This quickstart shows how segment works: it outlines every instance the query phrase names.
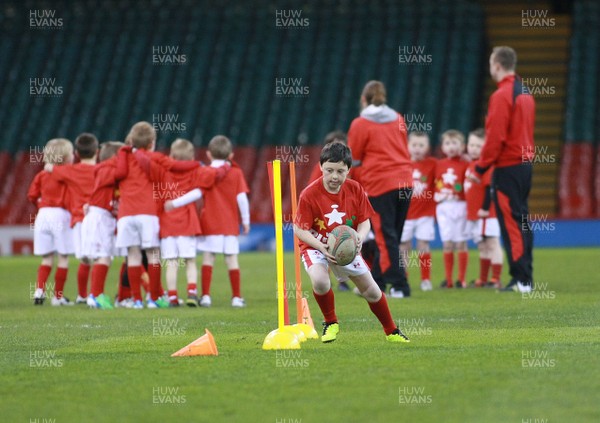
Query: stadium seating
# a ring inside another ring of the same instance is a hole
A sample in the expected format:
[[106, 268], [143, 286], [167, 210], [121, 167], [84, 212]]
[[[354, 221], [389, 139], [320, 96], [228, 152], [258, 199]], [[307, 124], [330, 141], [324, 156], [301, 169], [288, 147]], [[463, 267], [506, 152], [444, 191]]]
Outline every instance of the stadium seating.
[[600, 140], [600, 59], [597, 54], [588, 53], [600, 51], [600, 3], [589, 0], [579, 0], [574, 3], [573, 18], [573, 33], [570, 41], [571, 55], [569, 66], [569, 82], [566, 101], [565, 142], [562, 158], [559, 183], [560, 215], [566, 218], [600, 217]]
[[[42, 146], [48, 139], [60, 136], [73, 139], [82, 131], [94, 132], [102, 140], [122, 140], [131, 124], [140, 120], [154, 121], [157, 115], [174, 117], [181, 125], [178, 130], [158, 132], [158, 146], [164, 150], [176, 136], [191, 139], [197, 147], [203, 147], [217, 133], [227, 134], [239, 146], [237, 156], [253, 189], [251, 201], [253, 218], [266, 221], [272, 216], [263, 188], [267, 186], [264, 159], [275, 157], [272, 145], [301, 146], [313, 159], [325, 134], [334, 129], [346, 130], [358, 111], [358, 97], [366, 80], [381, 79], [387, 84], [389, 105], [427, 127], [435, 144], [439, 133], [451, 127], [466, 131], [472, 129], [478, 114], [479, 86], [484, 70], [479, 52], [483, 52], [483, 13], [479, 4], [471, 0], [445, 1], [386, 0], [381, 2], [314, 0], [302, 2], [266, 0], [251, 2], [236, 0], [219, 3], [207, 0], [154, 0], [146, 3], [133, 0], [55, 1], [49, 6], [64, 23], [59, 30], [32, 28], [22, 24], [37, 3], [30, 1], [8, 0], [2, 3], [2, 24], [6, 34], [0, 41], [0, 85], [4, 94], [0, 98], [2, 132], [0, 150], [13, 156], [0, 156], [0, 164], [8, 164], [0, 173], [4, 185], [0, 201], [22, 204], [13, 196], [22, 195], [38, 167], [24, 165], [29, 147]], [[29, 95], [30, 78], [53, 78], [64, 93], [55, 97]], [[424, 48], [423, 54], [432, 56], [432, 64], [399, 64], [398, 49], [403, 46]], [[287, 97], [276, 94], [276, 78], [301, 78], [300, 85], [308, 90], [306, 95]], [[300, 11], [308, 26], [291, 28], [277, 27], [275, 18], [277, 10]], [[153, 48], [170, 47], [185, 57], [185, 64], [156, 64]], [[17, 211], [3, 209], [1, 223], [25, 223], [28, 207], [25, 201]], [[309, 175], [301, 169], [299, 177], [301, 184]], [[10, 172], [21, 172], [10, 179]]]

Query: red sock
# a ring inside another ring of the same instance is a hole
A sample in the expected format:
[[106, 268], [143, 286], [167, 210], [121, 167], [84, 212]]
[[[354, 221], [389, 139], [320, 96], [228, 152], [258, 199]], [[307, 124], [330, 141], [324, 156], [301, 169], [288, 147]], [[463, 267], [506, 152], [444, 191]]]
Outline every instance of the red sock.
[[123, 262], [122, 266], [121, 266], [118, 285], [118, 300], [121, 301], [127, 298], [131, 298], [131, 290], [129, 286], [124, 286], [123, 283], [125, 272], [127, 271], [127, 267], [126, 262]]
[[232, 297], [241, 297], [240, 288], [240, 269], [231, 269], [233, 270], [229, 270], [229, 276], [232, 292]]
[[500, 264], [493, 264], [491, 265], [492, 271], [492, 275], [491, 279], [495, 282], [500, 281], [500, 279], [502, 271], [502, 263], [498, 263]]
[[51, 266], [44, 265], [40, 265], [38, 269], [37, 282], [37, 288], [44, 290], [48, 278], [51, 271]]
[[211, 283], [213, 266], [203, 265], [202, 268], [201, 273], [202, 295], [210, 295], [210, 287]]
[[324, 317], [325, 323], [333, 323], [337, 322], [337, 317], [335, 311], [335, 307], [334, 294], [330, 287], [330, 289], [327, 293], [322, 295], [318, 294], [313, 290], [313, 293], [318, 304]]
[[159, 262], [155, 264], [148, 264], [148, 271], [150, 282], [150, 291], [152, 300], [156, 301], [160, 297], [163, 295], [163, 288], [161, 282], [161, 266]]
[[143, 271], [144, 271], [143, 266], [128, 266], [127, 270], [130, 287], [132, 296], [133, 296], [134, 300], [142, 300], [141, 289], [141, 279]]
[[175, 290], [168, 290], [168, 292], [169, 302], [176, 303], [178, 302], [178, 296], [177, 289], [173, 289]]
[[187, 291], [188, 291], [188, 295], [197, 295], [197, 284], [194, 282], [188, 282]]
[[445, 275], [448, 287], [452, 287], [453, 285], [452, 274], [453, 276], [454, 257], [454, 253], [452, 252], [444, 252], [443, 255], [444, 259], [445, 271]]
[[479, 280], [483, 282], [487, 282], [488, 280], [488, 276], [489, 270], [491, 263], [491, 259], [484, 258], [480, 258], [480, 271]]
[[382, 325], [385, 333], [387, 335], [391, 334], [397, 327], [392, 317], [387, 301], [386, 297], [383, 292], [380, 300], [374, 303], [368, 303], [371, 310], [376, 316]]
[[63, 292], [67, 277], [68, 268], [63, 268], [59, 267], [56, 269], [55, 276], [55, 295], [57, 299], [59, 299], [63, 297]]
[[458, 280], [464, 283], [466, 280], [466, 274], [468, 262], [468, 251], [459, 251], [458, 254], [459, 269], [458, 272]]
[[419, 261], [421, 273], [421, 280], [430, 280], [431, 278], [431, 256], [430, 252], [425, 252], [420, 254], [420, 259]]
[[91, 285], [91, 294], [95, 297], [97, 297], [103, 293], [105, 284], [106, 277], [109, 269], [108, 265], [96, 263], [92, 268]]
[[90, 265], [84, 263], [80, 263], [79, 265], [77, 277], [78, 285], [78, 295], [84, 298], [87, 297], [87, 288], [90, 271]]

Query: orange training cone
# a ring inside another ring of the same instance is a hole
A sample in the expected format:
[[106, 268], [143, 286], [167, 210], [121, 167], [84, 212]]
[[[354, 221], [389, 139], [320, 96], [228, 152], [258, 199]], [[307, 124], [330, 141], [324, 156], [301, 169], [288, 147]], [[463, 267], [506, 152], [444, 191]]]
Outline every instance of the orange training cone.
[[310, 312], [308, 302], [306, 298], [302, 298], [302, 322], [303, 324], [307, 324], [313, 328], [314, 330], [314, 325]]
[[207, 355], [211, 355], [218, 356], [218, 352], [217, 347], [212, 334], [205, 328], [205, 334], [188, 345], [187, 346], [172, 354], [171, 357], [186, 356]]

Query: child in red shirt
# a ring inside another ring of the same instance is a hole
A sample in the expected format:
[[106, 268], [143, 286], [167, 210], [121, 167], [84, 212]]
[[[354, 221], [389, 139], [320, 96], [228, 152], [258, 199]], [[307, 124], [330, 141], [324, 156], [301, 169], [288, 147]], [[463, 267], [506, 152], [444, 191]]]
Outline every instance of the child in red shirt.
[[454, 251], [457, 251], [459, 264], [457, 286], [459, 288], [466, 288], [466, 273], [468, 262], [468, 258], [466, 225], [467, 217], [464, 190], [464, 177], [468, 162], [462, 159], [462, 155], [464, 151], [465, 143], [464, 135], [460, 131], [454, 130], [448, 130], [441, 135], [442, 144], [441, 148], [446, 158], [438, 161], [436, 168], [436, 177], [434, 198], [437, 204], [436, 209], [436, 216], [440, 232], [440, 236], [443, 243], [443, 253], [446, 279], [442, 282], [441, 287], [450, 289], [454, 286], [453, 281]]
[[[203, 252], [202, 277], [202, 296], [199, 305], [207, 307], [211, 305], [210, 288], [215, 257], [216, 253], [223, 253], [228, 270], [232, 294], [231, 307], [245, 307], [245, 302], [240, 291], [241, 277], [238, 261], [239, 247], [238, 237], [241, 223], [245, 236], [250, 230], [250, 219], [249, 204], [247, 195], [249, 190], [241, 169], [234, 163], [227, 175], [210, 190], [205, 191], [204, 207], [200, 215], [200, 221], [203, 235], [199, 238], [198, 250]], [[218, 167], [223, 165], [227, 160], [231, 161], [233, 157], [231, 141], [225, 136], [217, 135], [209, 142], [207, 155], [211, 162], [211, 167]]]
[[431, 277], [431, 256], [429, 244], [435, 237], [435, 229], [434, 225], [436, 204], [433, 199], [436, 164], [436, 159], [427, 156], [430, 146], [429, 137], [426, 132], [410, 132], [408, 139], [408, 148], [413, 166], [413, 190], [406, 220], [403, 229], [400, 247], [406, 266], [411, 265], [407, 261], [412, 245], [412, 239], [416, 237], [416, 247], [419, 257], [418, 261], [421, 273], [421, 281], [420, 286], [423, 291], [428, 291], [432, 290]]
[[[34, 225], [34, 254], [42, 257], [42, 262], [38, 269], [37, 282], [37, 287], [34, 293], [34, 305], [42, 305], [45, 299], [45, 286], [53, 265], [55, 252], [58, 256], [55, 278], [54, 296], [51, 302], [53, 306], [74, 305], [70, 300], [63, 295], [64, 286], [66, 282], [68, 269], [68, 255], [73, 253], [72, 236], [70, 225], [71, 216], [67, 209], [67, 205], [69, 202], [67, 188], [65, 184], [59, 181], [50, 173], [43, 170], [35, 176], [28, 190], [28, 199], [39, 208]], [[73, 162], [73, 145], [68, 139], [51, 139], [44, 148], [44, 162], [59, 167]]]
[[301, 255], [312, 284], [315, 298], [324, 316], [322, 343], [335, 341], [339, 332], [339, 326], [335, 310], [334, 296], [331, 286], [328, 269], [330, 266], [335, 275], [348, 276], [356, 285], [383, 327], [387, 340], [391, 342], [409, 342], [408, 338], [398, 329], [391, 315], [385, 295], [380, 289], [373, 278], [366, 263], [359, 253], [353, 262], [345, 266], [337, 265], [335, 259], [329, 252], [326, 244], [328, 235], [335, 227], [345, 224], [357, 230], [359, 239], [356, 251], [360, 252], [362, 239], [366, 238], [370, 228], [369, 218], [375, 214], [364, 190], [358, 182], [346, 178], [352, 163], [352, 155], [348, 146], [340, 142], [333, 142], [323, 148], [320, 158], [322, 176], [303, 190], [300, 196], [294, 228], [295, 234], [300, 241]]
[[[210, 167], [197, 167], [185, 172], [170, 172], [154, 160], [151, 164], [151, 178], [154, 183], [154, 197], [161, 205], [159, 213], [161, 257], [165, 260], [167, 265], [166, 274], [169, 302], [170, 307], [180, 306], [177, 291], [177, 272], [181, 259], [185, 262], [188, 294], [187, 304], [194, 307], [198, 306], [197, 293], [197, 268], [196, 261], [197, 237], [202, 233], [197, 211], [194, 204], [188, 204], [183, 207], [175, 209], [171, 206], [165, 206], [168, 201], [196, 188], [209, 189], [226, 174], [228, 167], [218, 169]], [[189, 140], [178, 139], [172, 142], [170, 156], [173, 160], [190, 161], [194, 159], [194, 146]]]
[[99, 154], [99, 164], [95, 167], [94, 180], [94, 187], [87, 205], [87, 210], [81, 226], [82, 254], [94, 261], [91, 272], [91, 289], [86, 302], [91, 308], [112, 309], [113, 307], [108, 296], [104, 294], [105, 280], [114, 255], [118, 255], [115, 246], [116, 216], [116, 155], [118, 151], [124, 144], [120, 142], [111, 141], [102, 144]]
[[94, 177], [98, 146], [98, 139], [91, 133], [81, 133], [75, 141], [75, 151], [81, 162], [71, 165], [58, 167], [54, 170], [52, 164], [45, 164], [45, 170], [52, 173], [57, 180], [66, 184], [69, 191], [70, 200], [69, 209], [71, 216], [71, 226], [73, 230], [73, 244], [76, 258], [80, 261], [77, 277], [78, 283], [78, 294], [75, 304], [85, 304], [87, 300], [87, 288], [91, 264], [90, 258], [82, 254], [82, 234], [81, 227], [84, 216], [83, 206], [88, 203], [94, 187]]
[[[485, 142], [485, 132], [482, 127], [469, 133], [467, 148], [468, 153], [472, 161], [468, 166], [465, 176], [465, 194], [467, 205], [467, 232], [472, 240], [477, 244], [480, 258], [480, 274], [478, 279], [474, 281], [474, 287], [482, 287], [488, 284], [499, 289], [501, 286], [500, 277], [502, 269], [503, 255], [499, 240], [500, 234], [500, 227], [495, 208], [491, 200], [491, 180], [494, 167], [490, 167], [481, 177], [481, 183], [473, 182], [473, 176], [477, 177], [475, 170], [476, 163], [480, 157], [481, 151]], [[491, 266], [492, 276], [488, 283], [488, 274]]]

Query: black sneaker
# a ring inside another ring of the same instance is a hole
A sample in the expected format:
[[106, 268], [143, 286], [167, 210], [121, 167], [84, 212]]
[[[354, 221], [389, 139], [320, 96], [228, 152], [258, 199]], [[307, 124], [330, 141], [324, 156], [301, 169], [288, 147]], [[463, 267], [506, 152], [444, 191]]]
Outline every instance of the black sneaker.
[[43, 298], [35, 298], [34, 301], [34, 305], [43, 305], [45, 298], [41, 297]]
[[466, 282], [458, 280], [455, 283], [455, 288], [467, 288], [467, 286]]
[[440, 288], [453, 288], [453, 286], [451, 283], [449, 287], [448, 284], [447, 280], [443, 280], [440, 284]]
[[187, 306], [192, 307], [197, 307], [199, 306], [198, 301], [198, 299], [196, 295], [188, 295], [188, 297], [186, 301]]
[[505, 292], [518, 292], [518, 285], [517, 287], [518, 281], [514, 279], [512, 279], [509, 284], [508, 284], [503, 288], [500, 289], [500, 291]]

